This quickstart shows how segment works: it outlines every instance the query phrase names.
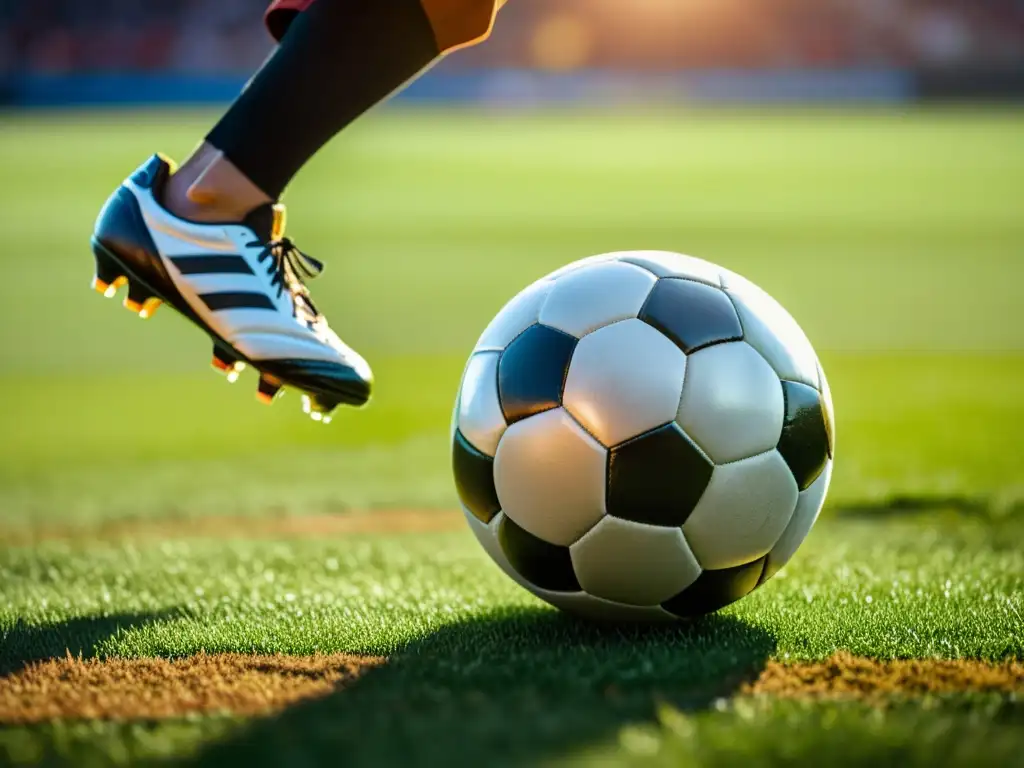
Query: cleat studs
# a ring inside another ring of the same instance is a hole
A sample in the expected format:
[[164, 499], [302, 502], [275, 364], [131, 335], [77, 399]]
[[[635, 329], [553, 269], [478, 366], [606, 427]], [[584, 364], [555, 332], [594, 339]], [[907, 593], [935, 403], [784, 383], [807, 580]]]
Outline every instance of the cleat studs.
[[127, 283], [127, 278], [120, 276], [114, 278], [109, 282], [103, 280], [97, 275], [93, 280], [93, 289], [100, 293], [106, 298], [113, 298], [119, 289]]
[[262, 373], [260, 379], [256, 395], [258, 400], [265, 404], [270, 405], [281, 391], [283, 384], [280, 380], [266, 373]]
[[332, 420], [333, 412], [338, 406], [338, 402], [326, 402], [322, 401], [318, 398], [307, 395], [303, 395], [303, 411], [314, 421], [325, 424], [329, 424]]
[[161, 300], [155, 297], [151, 297], [144, 302], [138, 314], [141, 319], [150, 319], [153, 315], [162, 304]]
[[241, 372], [246, 365], [231, 354], [223, 350], [219, 346], [214, 346], [211, 364], [213, 368], [224, 375], [229, 383], [235, 383], [238, 379]]
[[145, 318], [149, 316], [148, 314], [143, 314], [148, 306], [151, 310], [155, 310], [154, 301], [157, 306], [160, 302], [149, 290], [137, 282], [129, 283], [129, 289], [128, 294], [123, 302], [123, 306], [129, 310]]

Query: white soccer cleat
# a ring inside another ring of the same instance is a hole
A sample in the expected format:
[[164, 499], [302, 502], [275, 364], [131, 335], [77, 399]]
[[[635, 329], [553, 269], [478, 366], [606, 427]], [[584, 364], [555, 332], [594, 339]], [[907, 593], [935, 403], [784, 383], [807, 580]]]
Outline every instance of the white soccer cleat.
[[147, 319], [161, 303], [168, 303], [210, 336], [214, 344], [213, 366], [233, 382], [247, 363], [261, 372], [257, 396], [269, 404], [285, 385], [303, 391], [306, 412], [317, 421], [329, 422], [331, 413], [339, 404], [361, 406], [371, 398], [372, 374], [366, 361], [338, 338], [311, 300], [304, 280], [319, 275], [324, 265], [299, 251], [283, 234], [284, 210], [280, 205], [260, 207], [244, 223], [202, 224], [179, 219], [159, 204], [160, 194], [172, 171], [169, 161], [155, 155], [128, 178], [107, 202], [99, 216], [91, 242], [96, 262], [95, 291], [112, 298], [121, 286], [129, 286], [124, 306]]

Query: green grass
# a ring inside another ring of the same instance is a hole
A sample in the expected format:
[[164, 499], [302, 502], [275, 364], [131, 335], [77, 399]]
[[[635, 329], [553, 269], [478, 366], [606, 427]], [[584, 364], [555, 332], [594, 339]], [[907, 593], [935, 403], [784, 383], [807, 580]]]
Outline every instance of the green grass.
[[[355, 764], [396, 764], [411, 747], [421, 764], [522, 764], [559, 754], [633, 758], [637, 739], [656, 740], [668, 751], [748, 750], [756, 765], [780, 759], [791, 749], [807, 756], [835, 740], [798, 733], [792, 722], [803, 710], [783, 703], [728, 701], [729, 694], [770, 658], [820, 659], [839, 649], [876, 657], [1012, 658], [1024, 656], [1021, 521], [995, 524], [956, 517], [890, 522], [882, 539], [876, 521], [830, 520], [810, 539], [796, 566], [729, 610], [689, 627], [664, 629], [597, 628], [545, 610], [491, 566], [468, 533], [422, 536], [358, 537], [321, 541], [225, 542], [198, 540], [110, 544], [54, 543], [4, 552], [0, 565], [7, 601], [0, 618], [6, 629], [4, 664], [64, 654], [183, 657], [202, 650], [305, 654], [338, 651], [391, 656], [393, 661], [330, 698], [302, 705], [267, 721], [233, 723], [179, 724], [145, 741], [123, 726], [97, 726], [109, 739], [112, 730], [142, 755], [169, 748], [180, 728], [227, 737], [227, 746], [202, 747], [203, 760], [213, 766], [228, 753], [241, 762], [262, 755], [290, 763], [311, 755], [344, 752]], [[916, 730], [953, 719], [960, 739], [968, 726], [948, 713], [957, 703], [967, 714], [996, 709], [1005, 718], [1024, 716], [1017, 703], [981, 696], [944, 702], [939, 712], [904, 709], [892, 733], [872, 721], [878, 714], [859, 705], [834, 706], [840, 743], [872, 728], [886, 737], [858, 754], [882, 752], [888, 740], [900, 744]], [[976, 755], [998, 757], [1010, 735], [988, 743], [999, 721], [969, 735]], [[9, 737], [73, 754], [49, 725]], [[936, 744], [906, 750], [913, 764], [930, 764]], [[765, 734], [786, 722], [795, 742], [770, 742]], [[690, 730], [679, 731], [670, 710], [695, 718]], [[60, 726], [57, 731], [76, 744], [94, 737], [66, 736], [83, 728]], [[730, 742], [750, 731], [757, 749]], [[808, 708], [811, 719], [825, 716], [816, 708]]]
[[[289, 194], [292, 235], [330, 267], [313, 289], [335, 326], [375, 364], [379, 385], [373, 406], [323, 427], [303, 420], [294, 394], [266, 410], [253, 403], [251, 376], [230, 388], [205, 370], [206, 341], [166, 309], [145, 324], [86, 290], [91, 269], [86, 242], [100, 200], [150, 150], [185, 155], [211, 116], [169, 113], [5, 115], [0, 121], [0, 221], [7, 237], [0, 300], [0, 425], [0, 532], [21, 531], [0, 548], [0, 669], [64, 653], [179, 656], [201, 650], [305, 653], [330, 650], [391, 655], [391, 662], [334, 696], [255, 722], [223, 716], [161, 723], [64, 723], [0, 730], [0, 763], [50, 758], [82, 764], [193, 756], [205, 764], [298, 764], [343, 756], [353, 764], [778, 764], [801, 761], [922, 765], [1019, 762], [1023, 714], [1017, 701], [979, 694], [897, 704], [883, 711], [858, 703], [817, 704], [732, 697], [735, 686], [771, 658], [819, 659], [840, 648], [873, 657], [1024, 658], [1023, 442], [1024, 112], [919, 112], [384, 113], [360, 124], [316, 159]], [[465, 356], [488, 319], [519, 288], [550, 269], [593, 252], [636, 248], [677, 249], [717, 261], [758, 281], [795, 314], [821, 353], [837, 402], [838, 456], [829, 510], [793, 564], [764, 588], [722, 614], [687, 627], [664, 630], [590, 627], [544, 609], [490, 566], [467, 532], [418, 536], [357, 536], [268, 542], [189, 538], [187, 520], [201, 517], [303, 515], [392, 506], [450, 508], [454, 501], [445, 440], [451, 403]], [[99, 540], [88, 533], [97, 522], [130, 518], [181, 519], [181, 540]], [[72, 540], [26, 545], [25, 530], [58, 524], [82, 528]], [[888, 515], [895, 499], [911, 513]]]

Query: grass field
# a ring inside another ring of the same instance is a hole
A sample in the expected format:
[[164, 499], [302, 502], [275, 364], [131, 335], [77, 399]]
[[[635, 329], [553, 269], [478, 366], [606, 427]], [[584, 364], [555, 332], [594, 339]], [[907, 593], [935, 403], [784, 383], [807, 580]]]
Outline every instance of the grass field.
[[[154, 148], [185, 155], [211, 116], [173, 112], [0, 116], [0, 222], [7, 237], [0, 297], [0, 592], [0, 763], [96, 764], [191, 759], [201, 764], [676, 765], [786, 764], [1024, 765], [1024, 440], [1024, 112], [915, 111], [582, 113], [387, 112], [361, 123], [317, 158], [289, 193], [291, 235], [329, 267], [312, 289], [337, 329], [375, 365], [379, 389], [369, 410], [343, 413], [328, 428], [305, 420], [292, 393], [267, 410], [255, 402], [252, 375], [230, 387], [208, 370], [206, 340], [166, 309], [146, 324], [90, 292], [87, 240], [98, 204]], [[562, 616], [526, 595], [492, 566], [456, 514], [446, 443], [449, 413], [466, 353], [502, 302], [542, 273], [590, 253], [637, 248], [681, 250], [716, 261], [757, 281], [793, 312], [818, 348], [832, 384], [837, 416], [838, 458], [828, 510], [793, 563], [762, 589], [718, 615], [678, 628], [593, 627]], [[204, 671], [232, 652], [261, 657], [236, 674]], [[191, 678], [174, 665], [115, 667], [113, 661], [149, 658], [201, 665]], [[273, 698], [285, 684], [308, 695]]]

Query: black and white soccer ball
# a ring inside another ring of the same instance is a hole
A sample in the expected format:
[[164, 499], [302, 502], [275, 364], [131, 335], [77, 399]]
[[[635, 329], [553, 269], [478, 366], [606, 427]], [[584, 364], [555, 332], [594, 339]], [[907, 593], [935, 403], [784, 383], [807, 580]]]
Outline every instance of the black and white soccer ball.
[[558, 608], [595, 618], [648, 620], [701, 615], [731, 604], [764, 583], [788, 561], [809, 532], [823, 504], [830, 479], [834, 447], [833, 413], [828, 384], [811, 343], [790, 315], [766, 293], [744, 278], [705, 261], [673, 253], [643, 251], [607, 254], [578, 261], [530, 285], [505, 306], [480, 337], [465, 369], [452, 422], [453, 471], [466, 517], [481, 544], [500, 567], [519, 584]]

